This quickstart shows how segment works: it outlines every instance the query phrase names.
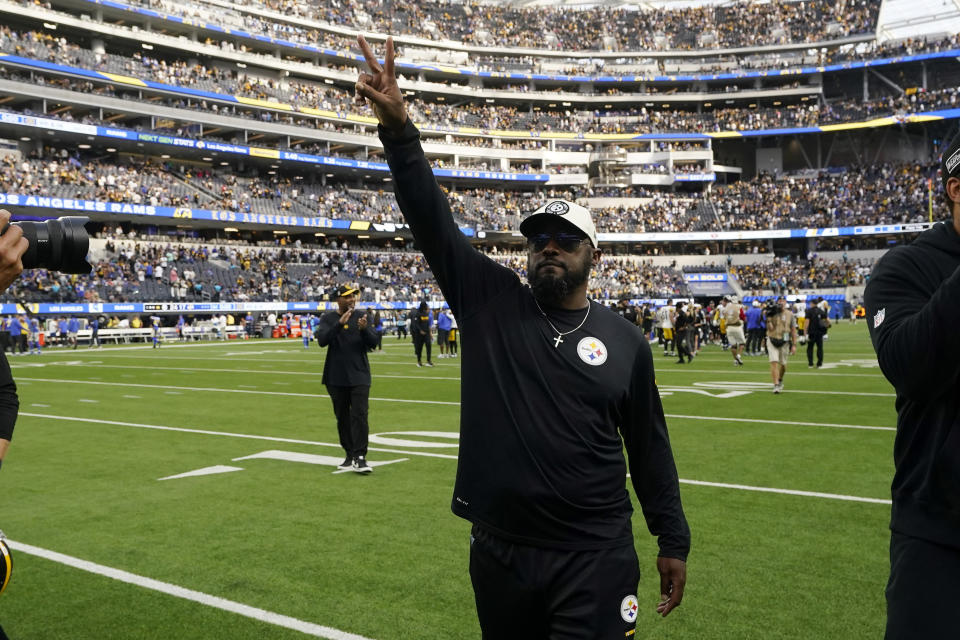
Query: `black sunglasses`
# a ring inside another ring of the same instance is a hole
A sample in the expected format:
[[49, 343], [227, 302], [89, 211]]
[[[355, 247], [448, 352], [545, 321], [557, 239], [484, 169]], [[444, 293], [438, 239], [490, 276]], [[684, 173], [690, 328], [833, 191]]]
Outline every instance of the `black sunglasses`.
[[559, 232], [560, 233], [541, 233], [532, 235], [528, 237], [528, 246], [535, 252], [539, 252], [544, 250], [551, 240], [564, 252], [571, 253], [577, 250], [578, 248], [587, 238], [575, 234]]

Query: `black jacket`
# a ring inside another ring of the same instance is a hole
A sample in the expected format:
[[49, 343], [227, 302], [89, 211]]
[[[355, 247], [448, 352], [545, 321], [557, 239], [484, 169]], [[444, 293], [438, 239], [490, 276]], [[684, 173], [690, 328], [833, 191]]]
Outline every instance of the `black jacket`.
[[813, 305], [805, 310], [805, 329], [808, 335], [814, 337], [824, 335], [827, 331], [826, 323], [828, 319], [828, 313], [817, 305]]
[[633, 544], [631, 524], [632, 505], [625, 484], [627, 465], [622, 451], [626, 445], [632, 481], [650, 531], [659, 538], [661, 556], [685, 559], [691, 539], [680, 501], [679, 485], [654, 374], [650, 349], [640, 329], [597, 302], [579, 311], [545, 310], [560, 332], [572, 330], [585, 318], [582, 328], [569, 334], [558, 345], [555, 332], [541, 314], [529, 287], [523, 284], [516, 273], [474, 250], [454, 221], [447, 200], [437, 184], [420, 145], [418, 131], [410, 122], [396, 138], [382, 129], [380, 134], [393, 175], [398, 203], [464, 335], [461, 391], [460, 452], [452, 509], [458, 515], [502, 537], [524, 544], [559, 549], [594, 549]]
[[363, 331], [357, 327], [358, 320], [365, 315], [363, 311], [354, 310], [346, 326], [339, 324], [341, 314], [334, 310], [321, 316], [315, 335], [319, 347], [328, 347], [328, 351], [324, 364], [322, 380], [323, 385], [344, 386], [368, 386], [372, 383], [367, 352], [378, 344], [378, 338], [371, 322]]
[[911, 245], [891, 249], [875, 266], [865, 293], [868, 326], [881, 369], [896, 390], [897, 432], [894, 448], [895, 473], [892, 485], [892, 509], [891, 528], [900, 533], [960, 548], [960, 394], [958, 390], [960, 346], [960, 239], [951, 224], [940, 223], [920, 235]]

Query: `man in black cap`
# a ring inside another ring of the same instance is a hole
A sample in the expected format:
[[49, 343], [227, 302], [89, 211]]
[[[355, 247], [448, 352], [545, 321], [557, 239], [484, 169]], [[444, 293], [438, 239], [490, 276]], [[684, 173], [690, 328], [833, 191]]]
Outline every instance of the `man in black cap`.
[[893, 248], [875, 265], [865, 292], [866, 318], [881, 369], [896, 390], [897, 432], [894, 447], [895, 472], [892, 483], [892, 498], [890, 558], [891, 570], [886, 590], [887, 608], [886, 640], [956, 638], [960, 624], [960, 484], [960, 404], [958, 400], [960, 333], [955, 325], [960, 314], [960, 136], [948, 148], [941, 161], [943, 200], [950, 217], [922, 233], [912, 244]]
[[527, 240], [527, 287], [514, 272], [476, 251], [458, 228], [422, 150], [418, 131], [408, 118], [394, 74], [393, 44], [390, 38], [382, 67], [363, 38], [358, 38], [371, 72], [359, 75], [357, 94], [369, 100], [380, 123], [379, 133], [391, 169], [398, 203], [464, 335], [459, 460], [451, 509], [472, 523], [470, 571], [484, 639], [543, 638], [632, 638], [637, 623], [639, 568], [632, 531], [632, 504], [625, 483], [628, 452], [631, 480], [649, 528], [659, 541], [660, 599], [655, 608], [664, 617], [680, 604], [684, 590], [690, 535], [680, 500], [679, 483], [653, 369], [650, 347], [640, 329], [603, 305], [586, 299], [588, 280], [601, 255], [590, 211], [574, 202], [551, 200], [524, 219], [519, 228]]
[[315, 335], [319, 347], [329, 347], [323, 370], [322, 382], [326, 387], [331, 398], [336, 419], [340, 442], [347, 456], [339, 468], [353, 470], [360, 473], [369, 473], [373, 470], [366, 461], [369, 431], [368, 422], [368, 405], [371, 377], [367, 352], [376, 346], [378, 339], [373, 327], [369, 326], [366, 313], [355, 309], [358, 290], [345, 284], [338, 287], [331, 295], [337, 302], [339, 311], [331, 311], [321, 316]]
[[410, 329], [413, 340], [418, 367], [423, 367], [422, 356], [424, 348], [426, 348], [426, 366], [433, 367], [431, 356], [432, 335], [433, 315], [426, 301], [422, 301], [417, 309], [411, 313], [410, 320]]

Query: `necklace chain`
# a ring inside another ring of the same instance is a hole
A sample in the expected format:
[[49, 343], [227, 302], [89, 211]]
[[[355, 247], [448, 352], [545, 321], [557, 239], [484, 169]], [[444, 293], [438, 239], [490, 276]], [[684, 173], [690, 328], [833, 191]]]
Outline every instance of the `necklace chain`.
[[585, 323], [589, 315], [591, 306], [588, 300], [587, 311], [582, 321], [574, 328], [568, 331], [564, 332], [559, 331], [540, 306], [538, 301], [534, 298], [535, 303], [538, 309], [554, 332], [558, 334], [556, 338], [554, 338], [555, 347], [556, 349], [563, 340], [563, 336], [568, 335], [580, 329]]

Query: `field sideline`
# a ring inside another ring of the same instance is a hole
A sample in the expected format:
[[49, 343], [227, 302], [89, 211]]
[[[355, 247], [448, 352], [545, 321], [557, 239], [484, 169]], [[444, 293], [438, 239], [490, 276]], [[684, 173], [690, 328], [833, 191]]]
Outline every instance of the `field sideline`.
[[[372, 473], [368, 478], [334, 469], [342, 458], [329, 399], [320, 383], [324, 350], [292, 340], [106, 347], [10, 358], [21, 396], [21, 416], [0, 479], [0, 526], [13, 542], [13, 581], [0, 599], [0, 623], [12, 640], [66, 638], [328, 638], [332, 640], [479, 639], [467, 566], [469, 525], [449, 512], [456, 456], [461, 361], [435, 357], [436, 368], [416, 368], [411, 345], [388, 336], [383, 352], [370, 355], [374, 376], [370, 405]], [[680, 366], [654, 348], [655, 364], [693, 537], [685, 604], [664, 621], [654, 614], [660, 585], [654, 566], [656, 547], [637, 508], [634, 530], [643, 573], [637, 638], [688, 639], [861, 638], [882, 637], [895, 414], [893, 391], [877, 367], [864, 323], [831, 328], [824, 369], [808, 369], [804, 353], [791, 358], [782, 395], [772, 395], [766, 358], [750, 357], [741, 369], [719, 347], [706, 347], [692, 364]]]

